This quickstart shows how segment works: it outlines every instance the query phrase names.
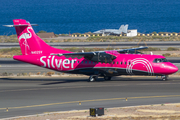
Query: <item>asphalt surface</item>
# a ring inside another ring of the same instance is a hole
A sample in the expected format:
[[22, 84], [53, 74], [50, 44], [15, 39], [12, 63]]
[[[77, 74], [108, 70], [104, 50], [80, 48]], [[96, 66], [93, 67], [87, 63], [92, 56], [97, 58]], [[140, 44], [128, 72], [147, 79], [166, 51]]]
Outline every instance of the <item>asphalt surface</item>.
[[[156, 47], [160, 48], [164, 49], [162, 48], [174, 47], [178, 47], [180, 46], [180, 42], [179, 41], [175, 42], [177, 41], [172, 41], [168, 42], [164, 41], [162, 42], [70, 42], [54, 43], [48, 43], [50, 46], [58, 48], [62, 48], [75, 47], [87, 47], [92, 48], [101, 47], [105, 48], [103, 47], [109, 48], [107, 47], [123, 48], [137, 46], [141, 46]], [[1, 43], [0, 45], [0, 49], [5, 48], [12, 48], [14, 47], [19, 48], [19, 43]]]
[[[44, 112], [62, 111], [73, 110], [88, 109], [92, 107], [105, 107], [103, 108], [116, 107], [131, 106], [142, 105], [151, 104], [149, 105], [157, 104], [172, 103], [176, 103], [180, 101], [180, 78], [171, 78], [167, 81], [163, 81], [162, 82], [160, 78], [156, 79], [155, 77], [115, 77], [110, 81], [105, 81], [101, 78], [96, 82], [87, 82], [88, 77], [59, 78], [55, 78], [48, 77], [44, 78], [0, 78], [0, 118], [5, 118], [17, 116], [30, 115], [34, 114], [37, 115]], [[78, 103], [81, 102], [81, 105]]]

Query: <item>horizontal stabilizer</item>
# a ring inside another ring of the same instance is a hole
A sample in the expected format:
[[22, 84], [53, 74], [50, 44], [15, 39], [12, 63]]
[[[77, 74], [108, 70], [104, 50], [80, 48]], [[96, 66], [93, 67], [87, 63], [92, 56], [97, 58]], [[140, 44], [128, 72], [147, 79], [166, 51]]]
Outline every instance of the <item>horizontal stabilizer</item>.
[[[28, 24], [23, 24], [25, 25], [22, 24], [20, 25], [4, 25], [2, 26], [9, 27], [13, 27], [24, 26], [28, 26]], [[31, 24], [31, 26], [38, 26], [38, 24]]]

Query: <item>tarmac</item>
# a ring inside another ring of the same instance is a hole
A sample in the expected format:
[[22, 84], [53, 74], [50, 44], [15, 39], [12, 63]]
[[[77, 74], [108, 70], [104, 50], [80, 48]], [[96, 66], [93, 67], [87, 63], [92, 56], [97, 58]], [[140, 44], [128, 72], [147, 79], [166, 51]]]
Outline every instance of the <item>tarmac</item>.
[[180, 102], [180, 77], [170, 77], [168, 81], [162, 81], [160, 77], [156, 79], [155, 77], [115, 77], [110, 81], [105, 81], [101, 78], [96, 82], [87, 82], [89, 77], [36, 77], [38, 78], [30, 77], [8, 77], [6, 78], [0, 78], [0, 118], [6, 118], [11, 117], [28, 115], [39, 114], [46, 112], [65, 111], [88, 109], [94, 107], [101, 107], [108, 108], [117, 107], [132, 106], [152, 104], [175, 103]]

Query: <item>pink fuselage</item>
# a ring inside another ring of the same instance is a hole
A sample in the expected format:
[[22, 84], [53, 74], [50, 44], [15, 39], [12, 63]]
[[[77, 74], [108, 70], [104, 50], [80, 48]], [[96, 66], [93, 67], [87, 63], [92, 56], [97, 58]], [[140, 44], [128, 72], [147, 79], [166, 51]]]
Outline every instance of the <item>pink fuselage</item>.
[[71, 57], [67, 58], [64, 56], [59, 57], [59, 56], [52, 55], [48, 54], [49, 55], [21, 55], [12, 57], [14, 58], [14, 59], [43, 67], [61, 72], [72, 73], [77, 74], [94, 75], [98, 74], [104, 76], [104, 75], [108, 76], [129, 75], [145, 75], [154, 76], [159, 75], [157, 76], [168, 75], [174, 73], [178, 71], [178, 69], [176, 66], [169, 62], [162, 62], [158, 63], [152, 62], [157, 58], [166, 58], [160, 55], [132, 54], [116, 54], [117, 58], [112, 61], [111, 63], [107, 63], [95, 62], [88, 60], [83, 57], [79, 58], [78, 56], [76, 57], [71, 58]]
[[[70, 51], [54, 48], [45, 43], [41, 38], [37, 36], [29, 22], [23, 19], [14, 19], [13, 21], [14, 25], [6, 25], [15, 27], [22, 54], [23, 55], [17, 55], [13, 57], [14, 59], [32, 64], [43, 67], [61, 72], [90, 75], [93, 76], [93, 75], [100, 76], [105, 76], [108, 80], [110, 77], [108, 76], [129, 75], [151, 75], [149, 76], [157, 75], [162, 76], [172, 74], [178, 71], [178, 68], [174, 65], [166, 60], [165, 57], [158, 55], [133, 54], [119, 54], [122, 52], [117, 50], [101, 51], [90, 52], [80, 53], [74, 53]], [[130, 50], [135, 52], [139, 49], [143, 49], [140, 47], [136, 49], [125, 49]], [[94, 62], [98, 60], [100, 62]]]

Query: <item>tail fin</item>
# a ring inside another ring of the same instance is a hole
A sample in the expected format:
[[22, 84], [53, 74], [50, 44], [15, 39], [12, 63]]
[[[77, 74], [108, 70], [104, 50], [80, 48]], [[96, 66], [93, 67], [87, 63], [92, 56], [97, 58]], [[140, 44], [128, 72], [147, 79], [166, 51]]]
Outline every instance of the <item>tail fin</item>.
[[9, 27], [15, 27], [17, 35], [21, 50], [23, 56], [24, 55], [37, 54], [41, 54], [58, 53], [70, 53], [70, 51], [63, 50], [54, 48], [45, 43], [42, 39], [37, 36], [32, 27], [30, 23], [25, 20], [21, 19], [17, 19], [13, 20], [14, 25], [10, 26], [12, 25], [6, 25]]
[[128, 24], [127, 23], [124, 27], [123, 32], [126, 33], [127, 33], [128, 28]]
[[26, 22], [26, 20], [19, 19], [15, 19], [14, 21], [13, 19], [14, 26], [16, 30], [17, 35], [21, 50], [22, 54], [25, 55], [32, 54], [33, 51], [42, 51], [41, 44], [40, 46], [39, 39], [35, 36], [37, 36], [32, 28], [33, 27], [29, 24], [31, 23]]
[[119, 29], [120, 32], [127, 33], [128, 25], [128, 24], [124, 25], [121, 25]]
[[122, 31], [124, 26], [125, 25], [121, 25], [119, 29], [119, 31]]

